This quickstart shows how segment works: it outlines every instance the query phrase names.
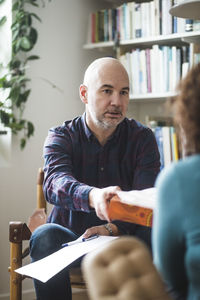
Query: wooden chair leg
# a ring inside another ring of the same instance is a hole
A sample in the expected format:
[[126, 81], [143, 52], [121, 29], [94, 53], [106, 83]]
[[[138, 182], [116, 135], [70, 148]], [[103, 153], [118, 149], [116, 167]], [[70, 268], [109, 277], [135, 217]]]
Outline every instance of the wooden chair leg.
[[29, 240], [31, 235], [31, 233], [29, 229], [26, 225], [25, 223], [19, 222], [10, 222], [9, 226], [9, 230], [10, 252], [10, 265], [9, 269], [10, 275], [10, 300], [21, 300], [22, 298], [22, 281], [23, 277], [19, 274], [15, 272], [15, 268], [16, 269], [22, 266], [22, 242], [25, 240]]
[[22, 298], [22, 275], [19, 274], [15, 272], [15, 269], [20, 268], [22, 265], [22, 243], [10, 243], [10, 264], [11, 262], [10, 269], [10, 300], [21, 300]]

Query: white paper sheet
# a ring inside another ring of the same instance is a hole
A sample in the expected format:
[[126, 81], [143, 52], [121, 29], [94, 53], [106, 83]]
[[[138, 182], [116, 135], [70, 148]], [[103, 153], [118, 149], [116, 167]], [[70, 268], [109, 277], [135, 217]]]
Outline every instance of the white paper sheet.
[[121, 202], [131, 205], [133, 205], [148, 208], [153, 209], [155, 208], [156, 200], [156, 192], [157, 192], [156, 188], [147, 188], [149, 189], [139, 190], [135, 190], [127, 192], [121, 191], [117, 192], [117, 194], [119, 197]]
[[103, 236], [99, 236], [99, 237], [88, 241], [79, 243], [69, 246], [65, 247], [50, 255], [36, 262], [27, 265], [15, 270], [19, 274], [26, 275], [39, 280], [43, 282], [47, 281], [55, 275], [74, 261], [78, 258], [87, 253], [91, 251], [101, 247], [105, 244], [112, 241], [118, 237]]

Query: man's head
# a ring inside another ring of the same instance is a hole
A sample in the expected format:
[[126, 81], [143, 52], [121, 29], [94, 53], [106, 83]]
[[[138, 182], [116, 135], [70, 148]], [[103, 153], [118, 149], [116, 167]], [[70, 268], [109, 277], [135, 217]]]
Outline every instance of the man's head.
[[127, 72], [121, 63], [116, 59], [108, 57], [104, 57], [96, 60], [90, 64], [85, 73], [83, 84], [80, 87], [80, 97], [82, 101], [86, 104], [86, 120], [89, 127], [94, 131], [97, 129], [107, 129], [114, 130], [119, 123], [123, 120], [126, 115], [129, 99], [129, 80]]

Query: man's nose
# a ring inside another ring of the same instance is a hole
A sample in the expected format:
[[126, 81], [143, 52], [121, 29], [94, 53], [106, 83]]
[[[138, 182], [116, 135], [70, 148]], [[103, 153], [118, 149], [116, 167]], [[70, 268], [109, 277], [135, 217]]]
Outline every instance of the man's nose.
[[112, 96], [111, 101], [111, 105], [120, 106], [121, 104], [121, 99], [120, 94], [116, 93], [115, 92]]

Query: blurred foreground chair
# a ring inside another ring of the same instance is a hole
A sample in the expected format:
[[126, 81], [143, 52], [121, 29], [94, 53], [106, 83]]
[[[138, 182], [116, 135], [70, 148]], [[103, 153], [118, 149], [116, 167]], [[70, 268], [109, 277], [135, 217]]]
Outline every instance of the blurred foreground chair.
[[[9, 230], [10, 252], [10, 265], [9, 269], [10, 275], [10, 300], [22, 300], [22, 282], [25, 277], [15, 272], [15, 268], [16, 269], [22, 266], [22, 259], [29, 255], [29, 248], [23, 249], [23, 245], [25, 240], [29, 240], [34, 229], [43, 224], [46, 223], [46, 201], [44, 197], [42, 185], [43, 185], [44, 173], [41, 167], [38, 172], [37, 189], [37, 208], [33, 214], [29, 219], [28, 224], [21, 222], [9, 222]], [[72, 287], [81, 288], [86, 288], [80, 268], [75, 268], [70, 271], [70, 278]]]
[[86, 255], [84, 259], [83, 258], [82, 268], [88, 287], [88, 292], [91, 300], [172, 300], [166, 292], [165, 287], [161, 279], [161, 278], [152, 262], [152, 258], [150, 253], [146, 246], [142, 242], [135, 238], [131, 237], [122, 237], [105, 246], [101, 249], [92, 252]]

